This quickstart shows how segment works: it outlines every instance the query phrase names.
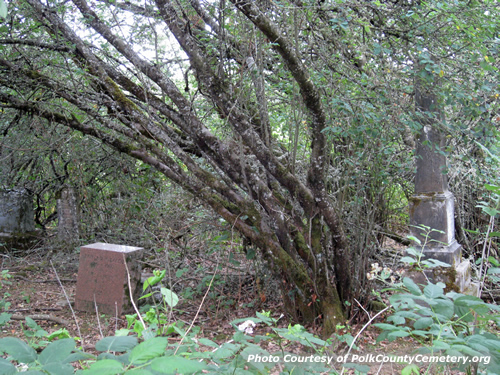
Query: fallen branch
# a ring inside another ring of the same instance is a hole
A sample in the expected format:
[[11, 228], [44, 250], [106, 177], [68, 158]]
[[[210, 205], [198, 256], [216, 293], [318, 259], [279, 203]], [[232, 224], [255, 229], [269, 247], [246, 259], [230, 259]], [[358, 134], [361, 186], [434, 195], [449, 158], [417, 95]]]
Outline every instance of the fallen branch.
[[[30, 279], [20, 275], [14, 274], [13, 273], [13, 278], [23, 280], [28, 282], [37, 283], [49, 283], [53, 282], [55, 283], [60, 282], [56, 279], [38, 280], [34, 279]], [[60, 279], [61, 282], [75, 282], [78, 280], [74, 279]]]
[[35, 310], [44, 311], [62, 311], [62, 308], [34, 308], [32, 309], [10, 309], [6, 311], [7, 313], [26, 312]]
[[69, 322], [61, 318], [57, 317], [53, 315], [43, 314], [38, 314], [28, 315], [24, 316], [19, 314], [13, 314], [11, 317], [12, 320], [25, 320], [26, 318], [30, 318], [34, 320], [42, 320], [53, 321], [59, 324], [67, 326]]
[[380, 226], [376, 225], [375, 227], [375, 231], [383, 235], [388, 238], [392, 239], [396, 242], [405, 246], [409, 246], [411, 245], [411, 241], [409, 239], [392, 232], [388, 232], [387, 230], [383, 230]]

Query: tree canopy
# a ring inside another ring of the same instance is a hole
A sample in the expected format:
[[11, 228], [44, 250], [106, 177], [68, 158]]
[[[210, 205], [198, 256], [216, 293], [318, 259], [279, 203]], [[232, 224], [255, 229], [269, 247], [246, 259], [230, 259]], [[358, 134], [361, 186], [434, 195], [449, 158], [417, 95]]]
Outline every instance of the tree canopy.
[[[412, 188], [414, 135], [421, 129], [414, 107], [414, 76], [441, 80], [440, 97], [446, 116], [440, 127], [450, 136], [449, 155], [478, 148], [474, 141], [493, 148], [497, 138], [499, 17], [496, 1], [337, 1], [162, 0], [128, 1], [112, 0], [12, 0], [0, 26], [0, 123], [3, 139], [16, 138], [18, 151], [36, 139], [49, 143], [47, 153], [61, 157], [65, 176], [78, 174], [65, 142], [79, 141], [85, 151], [96, 140], [157, 170], [170, 180], [202, 200], [260, 250], [281, 277], [286, 307], [296, 318], [311, 321], [321, 318], [327, 333], [345, 319], [346, 302], [362, 295], [367, 262], [376, 234], [387, 230], [391, 210], [401, 209]], [[107, 150], [86, 160], [106, 159]], [[12, 154], [5, 142], [0, 145], [2, 154]], [[472, 153], [462, 161], [475, 164]], [[13, 169], [4, 164], [4, 174]]]

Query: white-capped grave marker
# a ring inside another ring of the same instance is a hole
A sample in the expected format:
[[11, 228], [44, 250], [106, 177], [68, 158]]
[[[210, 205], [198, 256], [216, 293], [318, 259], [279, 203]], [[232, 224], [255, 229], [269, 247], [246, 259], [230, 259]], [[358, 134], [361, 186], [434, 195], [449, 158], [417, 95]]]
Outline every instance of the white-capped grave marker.
[[136, 303], [141, 290], [140, 286], [141, 278], [141, 266], [140, 261], [144, 248], [104, 243], [96, 243], [81, 247], [75, 301], [75, 308], [82, 311], [95, 312], [97, 307], [98, 311], [107, 314], [120, 316], [124, 312], [132, 311], [132, 306], [130, 298], [131, 293]]

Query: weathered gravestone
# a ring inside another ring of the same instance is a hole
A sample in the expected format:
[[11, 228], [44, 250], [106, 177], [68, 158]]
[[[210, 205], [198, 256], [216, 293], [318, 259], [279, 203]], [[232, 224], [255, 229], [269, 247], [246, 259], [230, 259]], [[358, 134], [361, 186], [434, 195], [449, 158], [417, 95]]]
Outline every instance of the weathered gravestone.
[[33, 198], [24, 188], [19, 190], [0, 190], [0, 233], [11, 234], [11, 233], [20, 234], [35, 231], [33, 204]]
[[[444, 152], [445, 140], [438, 127], [442, 121], [443, 117], [435, 90], [436, 84], [424, 84], [421, 79], [417, 79], [415, 91], [415, 102], [417, 114], [422, 125], [421, 133], [417, 143], [416, 158], [417, 169], [415, 180], [415, 193], [410, 201], [410, 222], [412, 235], [419, 239], [421, 244], [415, 244], [414, 248], [422, 252], [424, 256], [423, 260], [430, 259], [435, 259], [452, 266], [448, 268], [437, 268], [426, 271], [427, 277], [433, 282], [443, 281], [449, 289], [455, 289], [461, 292], [468, 288], [470, 281], [470, 266], [469, 261], [462, 261], [462, 248], [455, 238], [454, 215], [454, 195], [448, 190], [447, 173], [447, 160]], [[418, 278], [420, 273], [416, 272], [413, 276]], [[423, 225], [429, 229], [422, 229]], [[426, 280], [415, 280], [423, 282]]]
[[57, 230], [59, 239], [69, 242], [76, 242], [79, 238], [79, 209], [77, 196], [75, 191], [72, 187], [66, 186], [60, 190], [57, 199], [57, 203], [58, 225]]
[[131, 295], [136, 303], [141, 290], [140, 286], [141, 278], [141, 267], [139, 262], [144, 248], [102, 243], [96, 243], [81, 247], [75, 299], [75, 308], [82, 311], [95, 312], [97, 307], [98, 312], [118, 316], [132, 310]]

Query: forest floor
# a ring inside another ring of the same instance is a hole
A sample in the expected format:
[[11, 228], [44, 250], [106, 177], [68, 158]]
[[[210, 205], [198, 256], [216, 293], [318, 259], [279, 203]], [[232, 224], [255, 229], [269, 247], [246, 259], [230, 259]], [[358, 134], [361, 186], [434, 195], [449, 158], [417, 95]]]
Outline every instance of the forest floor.
[[[0, 311], [12, 314], [11, 320], [0, 326], [0, 337], [18, 337], [36, 346], [42, 346], [46, 335], [65, 329], [71, 337], [78, 337], [80, 346], [86, 351], [93, 353], [95, 343], [104, 337], [113, 335], [118, 329], [127, 328], [127, 320], [125, 315], [111, 316], [94, 312], [73, 311], [70, 307], [74, 300], [78, 269], [78, 254], [52, 254], [42, 247], [25, 251], [0, 254], [2, 261], [0, 272], [8, 270], [8, 274], [2, 274]], [[249, 292], [253, 282], [246, 280], [243, 286], [239, 277], [240, 285], [219, 289], [226, 294], [223, 299], [219, 297], [201, 303], [201, 295], [183, 299], [181, 294], [181, 302], [172, 316], [172, 320], [181, 320], [189, 324], [197, 316], [195, 325], [202, 327], [199, 336], [208, 338], [220, 344], [228, 341], [233, 337], [234, 329], [230, 322], [235, 319], [255, 316], [255, 312], [264, 310], [272, 312], [272, 316], [278, 318], [283, 312], [283, 307], [278, 297], [266, 299], [257, 293]], [[349, 353], [365, 357], [358, 359], [358, 363], [365, 363], [371, 367], [369, 374], [400, 374], [405, 365], [394, 363], [367, 363], [366, 361], [379, 354], [398, 356], [411, 355], [422, 345], [412, 339], [405, 339], [388, 342], [375, 343], [380, 330], [370, 324], [357, 339], [358, 350]], [[360, 331], [368, 319], [362, 321], [350, 321], [342, 333], [350, 333], [353, 337]], [[329, 354], [338, 357], [347, 353], [347, 345], [338, 341]], [[462, 374], [459, 371], [439, 368], [435, 368], [426, 373]], [[29, 327], [25, 317], [30, 317], [36, 321], [38, 327]], [[266, 327], [256, 326], [256, 333], [265, 334]], [[283, 327], [287, 327], [289, 322], [284, 318], [279, 321]], [[308, 331], [318, 333], [318, 327], [307, 327]], [[354, 370], [346, 369], [344, 374], [354, 374]], [[373, 322], [383, 322], [383, 314]], [[152, 271], [146, 261], [144, 270]], [[427, 368], [424, 364], [420, 368], [423, 374]], [[375, 312], [361, 312], [361, 314], [370, 314], [374, 316]], [[197, 261], [192, 259], [192, 266]], [[172, 337], [174, 341], [180, 338]], [[339, 370], [339, 364], [334, 367]]]

